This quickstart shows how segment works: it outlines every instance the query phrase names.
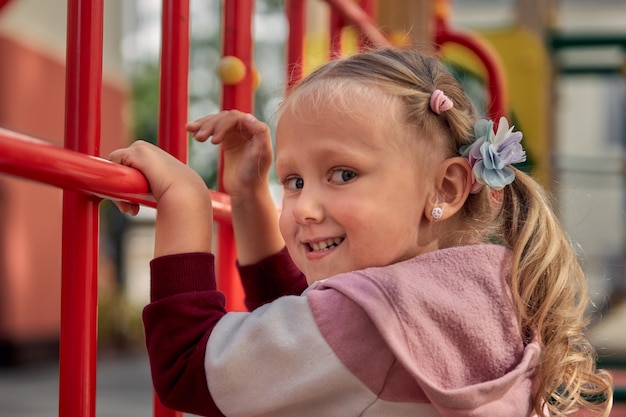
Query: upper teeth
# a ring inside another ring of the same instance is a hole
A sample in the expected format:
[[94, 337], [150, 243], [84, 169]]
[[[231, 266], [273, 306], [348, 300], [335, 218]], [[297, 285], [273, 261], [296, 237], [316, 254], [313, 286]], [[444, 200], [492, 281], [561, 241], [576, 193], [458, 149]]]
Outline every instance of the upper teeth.
[[309, 245], [312, 251], [321, 251], [326, 250], [332, 247], [336, 246], [341, 243], [343, 239], [341, 238], [334, 238], [332, 239], [328, 239], [324, 241], [317, 242], [313, 242], [309, 243]]

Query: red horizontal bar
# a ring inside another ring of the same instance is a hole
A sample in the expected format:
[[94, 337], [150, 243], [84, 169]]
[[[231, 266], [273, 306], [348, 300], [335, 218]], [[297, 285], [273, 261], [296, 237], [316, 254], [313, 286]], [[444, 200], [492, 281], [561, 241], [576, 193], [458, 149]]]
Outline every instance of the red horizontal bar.
[[[96, 157], [58, 147], [37, 139], [5, 129], [0, 128], [0, 173], [5, 173], [63, 188], [82, 192], [100, 197], [132, 202], [151, 207], [156, 207], [156, 203], [149, 191], [148, 183], [140, 171]], [[230, 196], [209, 190], [213, 201], [213, 210], [215, 219], [220, 222], [231, 223]]]

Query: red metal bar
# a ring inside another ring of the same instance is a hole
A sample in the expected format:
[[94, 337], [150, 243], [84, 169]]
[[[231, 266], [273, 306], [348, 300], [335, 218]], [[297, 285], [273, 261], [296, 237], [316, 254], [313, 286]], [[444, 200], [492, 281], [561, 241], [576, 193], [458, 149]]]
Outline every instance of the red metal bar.
[[184, 127], [188, 120], [188, 85], [189, 63], [189, 0], [162, 0], [162, 28], [160, 72], [158, 145], [182, 161], [186, 163], [188, 158], [188, 136]]
[[[97, 288], [99, 199], [74, 191], [65, 191], [63, 199], [63, 224], [60, 353], [59, 416], [95, 416], [97, 333]], [[69, 0], [67, 19], [65, 148], [91, 155], [98, 155], [100, 143], [100, 113], [102, 78], [103, 0], [84, 1]]]
[[253, 108], [253, 81], [252, 77], [253, 65], [253, 58], [252, 21], [254, 1], [250, 0], [225, 0], [223, 12], [224, 16], [223, 29], [222, 52], [224, 56], [233, 56], [237, 57], [244, 63], [246, 70], [245, 76], [241, 82], [234, 85], [228, 85], [224, 84], [222, 90], [222, 108], [226, 110], [235, 109], [247, 112], [251, 112]]
[[[58, 147], [28, 136], [0, 128], [0, 172], [99, 197], [132, 202], [155, 208], [157, 204], [149, 191], [146, 179], [138, 170], [111, 162], [107, 160]], [[230, 196], [209, 190], [213, 203], [214, 216], [216, 221], [227, 224], [231, 223]]]
[[[253, 49], [252, 32], [253, 0], [225, 0], [224, 4], [222, 52], [224, 56], [236, 56], [243, 62], [246, 69], [245, 75], [242, 81], [234, 85], [223, 84], [222, 91], [222, 109], [226, 110], [235, 109], [245, 112], [253, 112]], [[228, 309], [235, 311], [245, 311], [244, 295], [236, 268], [236, 253], [234, 237], [232, 227], [225, 225], [218, 225], [217, 232], [217, 274], [219, 287], [226, 295]], [[222, 182], [223, 156], [221, 154], [218, 172], [218, 191], [222, 192], [225, 190]]]
[[286, 83], [288, 92], [302, 77], [303, 73], [303, 55], [304, 35], [306, 27], [305, 20], [306, 13], [304, 0], [287, 0], [286, 5], [285, 3], [287, 19], [289, 23], [289, 34], [287, 42], [287, 81]]
[[[162, 26], [160, 72], [158, 144], [162, 148], [183, 162], [187, 164], [188, 154], [187, 132], [183, 129], [188, 119], [188, 84], [189, 62], [189, 0], [162, 0]], [[154, 393], [153, 400], [155, 417], [183, 417], [181, 412], [170, 410], [163, 406]]]
[[497, 58], [485, 44], [469, 34], [458, 32], [446, 32], [441, 34], [437, 38], [437, 44], [442, 45], [446, 43], [455, 43], [465, 47], [472, 51], [483, 64], [487, 75], [486, 86], [488, 92], [489, 98], [486, 110], [488, 117], [493, 120], [496, 126], [501, 116], [507, 116], [506, 104], [506, 90], [504, 77], [504, 73]]
[[156, 202], [149, 193], [147, 182], [139, 171], [99, 158], [61, 148], [36, 139], [0, 128], [0, 171], [9, 174], [45, 183], [69, 190], [84, 192], [97, 196], [126, 200], [154, 207]]
[[488, 44], [475, 35], [467, 32], [451, 29], [448, 23], [448, 15], [450, 8], [449, 0], [437, 0], [435, 7], [435, 32], [434, 37], [435, 43], [439, 48], [447, 43], [457, 44], [466, 48], [472, 52], [482, 63], [486, 72], [487, 77], [485, 82], [489, 97], [486, 108], [487, 116], [494, 121], [497, 126], [500, 117], [508, 115], [507, 106], [507, 92], [505, 78], [505, 72], [503, 66], [500, 62], [497, 55]]

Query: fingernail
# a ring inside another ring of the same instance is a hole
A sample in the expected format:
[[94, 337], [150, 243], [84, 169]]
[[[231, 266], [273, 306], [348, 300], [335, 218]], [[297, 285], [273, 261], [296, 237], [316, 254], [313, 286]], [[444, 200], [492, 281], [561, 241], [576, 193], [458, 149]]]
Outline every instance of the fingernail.
[[257, 121], [257, 120], [252, 114], [248, 113], [245, 117], [245, 121], [248, 123], [252, 123]]

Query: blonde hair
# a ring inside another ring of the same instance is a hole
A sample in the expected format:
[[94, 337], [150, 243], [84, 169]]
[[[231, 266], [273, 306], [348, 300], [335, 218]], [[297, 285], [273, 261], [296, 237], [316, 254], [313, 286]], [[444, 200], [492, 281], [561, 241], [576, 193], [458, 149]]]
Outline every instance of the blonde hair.
[[[548, 196], [539, 184], [521, 171], [515, 170], [516, 180], [499, 193], [484, 187], [480, 193], [470, 195], [463, 208], [456, 216], [463, 227], [452, 240], [456, 245], [495, 241], [512, 249], [513, 261], [510, 283], [513, 300], [523, 339], [536, 338], [543, 351], [535, 376], [533, 403], [537, 414], [545, 417], [545, 406], [551, 415], [564, 416], [580, 408], [596, 410], [608, 416], [612, 400], [612, 380], [609, 374], [595, 369], [595, 350], [583, 333], [586, 326], [585, 312], [588, 302], [586, 279], [573, 251], [555, 215]], [[368, 87], [382, 93], [382, 97], [401, 101], [406, 112], [397, 118], [419, 131], [422, 137], [442, 147], [449, 156], [456, 156], [460, 147], [473, 142], [473, 127], [477, 118], [475, 109], [458, 81], [433, 57], [413, 51], [387, 48], [358, 54], [331, 62], [318, 69], [293, 88], [283, 104], [293, 110], [305, 96], [309, 105], [332, 106], [347, 109], [341, 102], [343, 96]], [[429, 106], [431, 95], [437, 88], [454, 102], [454, 107], [438, 116]]]

